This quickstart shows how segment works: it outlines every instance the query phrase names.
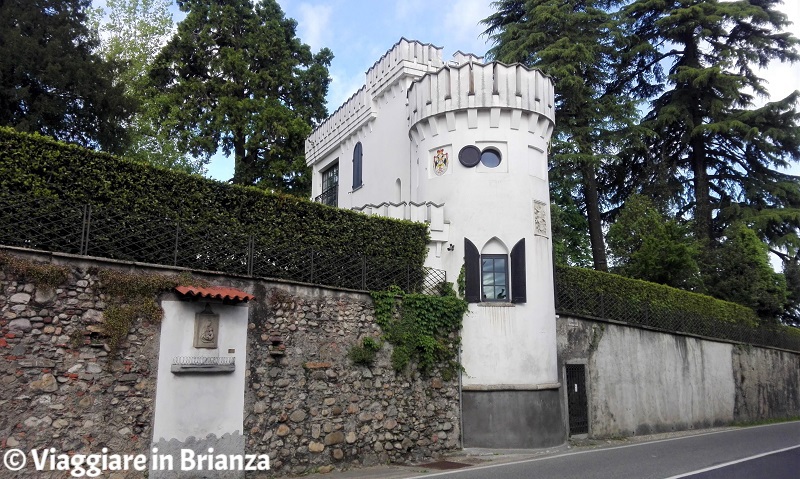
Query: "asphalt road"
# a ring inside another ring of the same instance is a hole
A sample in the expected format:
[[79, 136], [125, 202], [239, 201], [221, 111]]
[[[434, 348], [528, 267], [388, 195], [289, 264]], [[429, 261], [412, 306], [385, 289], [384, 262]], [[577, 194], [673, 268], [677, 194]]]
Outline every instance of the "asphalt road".
[[724, 431], [609, 448], [593, 449], [507, 463], [471, 467], [457, 470], [416, 475], [421, 478], [474, 479], [496, 478], [501, 479], [673, 479], [685, 478], [700, 479], [722, 478], [729, 479], [745, 478], [800, 479], [800, 421]]

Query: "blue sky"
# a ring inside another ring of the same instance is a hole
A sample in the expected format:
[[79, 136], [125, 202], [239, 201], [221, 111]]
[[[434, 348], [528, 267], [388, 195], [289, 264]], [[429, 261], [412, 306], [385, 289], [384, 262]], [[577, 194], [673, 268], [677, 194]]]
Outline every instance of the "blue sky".
[[[484, 29], [479, 22], [494, 11], [489, 0], [277, 0], [287, 16], [298, 21], [298, 37], [316, 51], [325, 46], [332, 50], [334, 57], [330, 70], [332, 81], [329, 91], [327, 105], [329, 113], [335, 111], [344, 101], [364, 84], [366, 70], [395, 43], [402, 37], [441, 46], [446, 60], [457, 50], [483, 55], [490, 46], [481, 34]], [[800, 90], [800, 63], [793, 65], [776, 64], [761, 72], [766, 80], [773, 99], [783, 98], [794, 90]], [[208, 175], [219, 180], [228, 180], [233, 174], [233, 160], [218, 154], [208, 168]], [[791, 31], [800, 39], [800, 0], [785, 0], [782, 9], [793, 23]], [[174, 9], [176, 22], [184, 16], [175, 5]], [[800, 165], [795, 164], [790, 172], [800, 176]], [[104, 0], [93, 0], [96, 5], [104, 4]]]
[[[298, 37], [315, 51], [327, 46], [335, 54], [330, 68], [331, 80], [327, 106], [330, 114], [365, 83], [365, 71], [402, 37], [436, 45], [444, 48], [444, 57], [449, 58], [456, 51], [483, 55], [488, 48], [485, 38], [480, 35], [483, 29], [478, 23], [494, 11], [487, 0], [372, 0], [278, 0], [287, 17], [295, 19], [298, 23]], [[209, 176], [224, 180], [232, 177], [232, 159], [214, 158], [208, 169]]]

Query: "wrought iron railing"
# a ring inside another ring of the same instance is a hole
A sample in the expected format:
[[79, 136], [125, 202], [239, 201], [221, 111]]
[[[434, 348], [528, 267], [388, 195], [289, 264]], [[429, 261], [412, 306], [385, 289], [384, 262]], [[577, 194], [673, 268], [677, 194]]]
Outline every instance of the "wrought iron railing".
[[327, 205], [332, 206], [338, 206], [338, 184], [325, 190], [319, 195], [314, 198], [314, 201]]
[[800, 335], [788, 334], [785, 326], [777, 324], [761, 324], [757, 326], [720, 320], [711, 316], [705, 316], [696, 312], [690, 313], [677, 307], [654, 306], [647, 302], [584, 289], [577, 285], [569, 283], [556, 274], [556, 309], [559, 314], [605, 320], [611, 320], [658, 329], [663, 331], [684, 333], [756, 345], [800, 351]]
[[0, 195], [0, 245], [181, 267], [259, 277], [274, 278], [367, 291], [385, 289], [394, 284], [407, 292], [438, 294], [440, 285], [446, 281], [446, 271], [430, 268], [422, 268], [389, 258], [380, 258], [363, 255], [340, 255], [314, 248], [282, 248], [271, 245], [258, 236], [234, 227], [220, 228], [199, 228], [183, 224], [173, 219], [133, 213], [112, 208], [70, 203], [51, 199], [33, 199], [17, 196]]

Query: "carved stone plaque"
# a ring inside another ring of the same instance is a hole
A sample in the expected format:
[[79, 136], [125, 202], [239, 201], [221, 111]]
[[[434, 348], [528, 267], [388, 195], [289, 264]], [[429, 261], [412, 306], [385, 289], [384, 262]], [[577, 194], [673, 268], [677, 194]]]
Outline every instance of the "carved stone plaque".
[[201, 312], [196, 314], [194, 334], [194, 340], [193, 344], [195, 348], [202, 348], [215, 349], [218, 347], [219, 325], [219, 315], [214, 313], [207, 303], [205, 309]]
[[538, 201], [534, 201], [534, 231], [535, 235], [543, 236], [548, 237], [547, 214], [547, 208], [546, 204]]

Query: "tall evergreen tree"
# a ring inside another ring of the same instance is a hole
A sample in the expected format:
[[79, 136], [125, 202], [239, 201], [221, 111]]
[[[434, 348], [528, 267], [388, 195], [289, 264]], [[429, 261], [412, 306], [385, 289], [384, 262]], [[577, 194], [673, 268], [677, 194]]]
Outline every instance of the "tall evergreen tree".
[[275, 0], [265, 0], [255, 3], [250, 0], [178, 0], [178, 5], [188, 16], [179, 24], [177, 33], [156, 58], [150, 77], [167, 100], [162, 104], [161, 116], [173, 125], [181, 146], [195, 156], [211, 156], [220, 149], [227, 155], [233, 155], [235, 162], [233, 182], [239, 184], [256, 184], [305, 196], [310, 193], [310, 180], [304, 159], [304, 141], [314, 123], [326, 117], [324, 102], [330, 80], [327, 69], [333, 54], [326, 48], [315, 54], [296, 37], [296, 21], [286, 18]]
[[114, 66], [106, 62], [93, 52], [97, 45], [97, 34], [88, 27], [86, 14], [92, 0], [0, 0], [0, 125], [11, 126], [21, 131], [41, 133], [65, 141], [117, 153], [123, 150], [127, 142], [125, 122], [135, 107], [134, 102], [126, 96], [124, 86], [113, 82]]
[[599, 270], [608, 270], [602, 220], [604, 196], [598, 180], [598, 172], [604, 164], [614, 161], [618, 143], [636, 115], [635, 104], [626, 93], [627, 82], [619, 80], [623, 68], [620, 41], [624, 38], [610, 9], [619, 4], [619, 0], [501, 0], [492, 4], [499, 10], [485, 20], [486, 33], [495, 44], [488, 53], [491, 58], [505, 62], [517, 62], [540, 69], [554, 79], [556, 99], [556, 122], [551, 151], [551, 180], [555, 183], [578, 176], [580, 185], [578, 190], [555, 187], [559, 191], [577, 193], [587, 219], [594, 267]]
[[[764, 80], [758, 76], [756, 68], [766, 66], [771, 61], [796, 61], [798, 40], [782, 30], [787, 26], [787, 18], [775, 8], [781, 0], [745, 0], [734, 2], [714, 0], [635, 0], [622, 11], [628, 23], [628, 36], [638, 48], [633, 64], [644, 67], [638, 80], [649, 88], [660, 88], [660, 93], [655, 95], [644, 123], [652, 133], [650, 147], [638, 155], [639, 166], [628, 165], [623, 174], [640, 173], [628, 178], [633, 184], [652, 184], [651, 166], [660, 163], [659, 171], [668, 172], [661, 184], [668, 184], [679, 206], [692, 213], [697, 240], [708, 247], [734, 220], [748, 218], [748, 223], [758, 225], [761, 236], [777, 245], [796, 240], [800, 217], [800, 183], [797, 178], [781, 173], [779, 169], [800, 158], [800, 115], [795, 108], [799, 93], [754, 109], [754, 95], [766, 94]], [[666, 76], [659, 75], [661, 67], [666, 69]]]

